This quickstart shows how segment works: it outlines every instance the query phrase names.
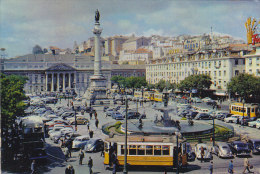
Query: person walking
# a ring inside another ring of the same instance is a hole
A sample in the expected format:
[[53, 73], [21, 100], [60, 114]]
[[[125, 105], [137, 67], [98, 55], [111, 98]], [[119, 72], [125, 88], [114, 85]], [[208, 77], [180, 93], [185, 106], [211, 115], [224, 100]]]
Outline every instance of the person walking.
[[90, 129], [89, 134], [90, 138], [94, 138], [93, 137], [94, 132], [91, 130]]
[[201, 145], [200, 151], [201, 149], [201, 164], [203, 161], [204, 153], [204, 149]]
[[84, 153], [81, 148], [79, 155], [79, 165], [82, 165], [82, 162], [84, 157]]
[[31, 164], [31, 172], [32, 170], [31, 174], [35, 174], [36, 172], [36, 161], [34, 159]]
[[64, 151], [65, 159], [66, 163], [69, 157], [69, 151], [68, 147], [65, 147]]
[[69, 164], [65, 170], [65, 174], [75, 174], [75, 170], [74, 170], [73, 166], [70, 165]]
[[97, 129], [98, 127], [99, 121], [96, 117], [96, 119], [95, 123]]
[[246, 170], [250, 173], [254, 173], [253, 172], [249, 170], [251, 169], [249, 169], [251, 165], [250, 164], [248, 158], [245, 158], [244, 161], [244, 167], [243, 174], [244, 174]]
[[229, 163], [228, 172], [229, 174], [233, 174], [234, 172], [233, 167], [233, 163], [232, 159]]
[[88, 165], [89, 169], [89, 174], [92, 174], [93, 173], [92, 169], [93, 165], [93, 161], [91, 157], [89, 157]]
[[95, 119], [97, 119], [97, 112], [94, 113]]
[[210, 174], [213, 174], [213, 161], [211, 161], [209, 168]]
[[117, 166], [117, 162], [118, 164], [117, 160], [117, 158], [113, 164], [113, 174], [116, 174]]
[[92, 120], [92, 114], [91, 110], [89, 114], [90, 116], [90, 120]]
[[89, 132], [90, 125], [89, 121], [88, 123], [87, 121], [87, 128]]

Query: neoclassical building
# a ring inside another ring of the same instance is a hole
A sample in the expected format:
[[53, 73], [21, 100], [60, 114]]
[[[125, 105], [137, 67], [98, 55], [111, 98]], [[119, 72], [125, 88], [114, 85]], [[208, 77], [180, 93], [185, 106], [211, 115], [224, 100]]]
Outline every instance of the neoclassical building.
[[[52, 54], [29, 54], [27, 55], [21, 56], [14, 58], [4, 60], [3, 67], [5, 74], [15, 74], [25, 76], [29, 79], [28, 80], [24, 89], [26, 93], [33, 93], [64, 92], [67, 90], [74, 89], [81, 97], [90, 85], [90, 78], [94, 73], [94, 57], [85, 55], [65, 54], [54, 55]], [[130, 65], [123, 68], [119, 65], [112, 64], [111, 61], [102, 61], [102, 65], [101, 69], [103, 74], [107, 80], [107, 88], [109, 89], [111, 86], [111, 79], [110, 81], [112, 75], [126, 75], [145, 76], [145, 66], [139, 67], [132, 66]]]

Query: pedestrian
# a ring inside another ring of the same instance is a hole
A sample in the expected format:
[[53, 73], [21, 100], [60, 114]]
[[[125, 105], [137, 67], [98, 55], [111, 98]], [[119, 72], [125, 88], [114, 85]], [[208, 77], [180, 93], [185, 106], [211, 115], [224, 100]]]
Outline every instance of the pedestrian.
[[94, 113], [95, 119], [97, 119], [97, 112]]
[[104, 147], [102, 147], [101, 152], [101, 157], [104, 157]]
[[88, 123], [87, 121], [87, 126], [89, 132], [90, 125], [89, 121]]
[[90, 121], [92, 118], [92, 114], [91, 110], [89, 114], [90, 116]]
[[64, 151], [65, 159], [66, 163], [67, 161], [67, 160], [69, 157], [69, 151], [68, 147], [65, 147]]
[[234, 173], [233, 168], [233, 161], [231, 160], [229, 164], [228, 171], [228, 173], [233, 174]]
[[246, 159], [245, 157], [244, 162], [244, 169], [243, 174], [245, 173], [245, 169], [246, 170], [250, 173], [254, 173], [252, 171], [251, 172], [249, 168], [251, 167], [251, 166], [247, 157]]
[[89, 174], [92, 174], [93, 173], [92, 169], [93, 165], [93, 161], [91, 157], [89, 157], [88, 165], [89, 169]]
[[84, 157], [84, 153], [81, 148], [79, 155], [79, 165], [82, 165], [82, 162]]
[[96, 119], [95, 123], [97, 129], [98, 127], [99, 121], [96, 117]]
[[31, 174], [35, 174], [36, 172], [36, 161], [34, 159], [31, 164], [31, 172], [32, 170]]
[[91, 130], [90, 129], [89, 134], [90, 138], [94, 138], [93, 137], [94, 132]]
[[213, 161], [211, 161], [209, 168], [210, 174], [213, 174]]
[[117, 162], [118, 164], [117, 160], [117, 158], [113, 164], [113, 174], [116, 174], [117, 166]]
[[65, 170], [65, 174], [74, 174], [75, 172], [74, 168], [72, 167], [74, 166], [68, 165], [66, 169]]
[[201, 149], [201, 164], [203, 161], [204, 153], [204, 149], [201, 145], [200, 151]]

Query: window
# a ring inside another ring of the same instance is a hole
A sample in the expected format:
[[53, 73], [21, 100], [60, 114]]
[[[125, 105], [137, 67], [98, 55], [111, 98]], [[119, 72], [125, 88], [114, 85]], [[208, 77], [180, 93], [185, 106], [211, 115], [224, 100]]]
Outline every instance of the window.
[[124, 155], [124, 147], [125, 149], [124, 145], [121, 145], [121, 155]]
[[226, 76], [226, 71], [224, 69], [224, 76]]
[[161, 155], [161, 146], [159, 145], [155, 146], [154, 147], [154, 155]]
[[38, 75], [35, 75], [35, 82], [38, 83]]
[[162, 146], [163, 155], [169, 155], [169, 146]]
[[221, 76], [221, 71], [219, 71], [219, 76]]
[[129, 155], [136, 155], [136, 145], [130, 145], [129, 148]]
[[238, 59], [235, 59], [235, 65], [238, 65]]
[[137, 150], [137, 155], [145, 155], [145, 146], [141, 145], [138, 145]]
[[239, 74], [239, 70], [235, 70], [235, 75], [238, 75]]
[[251, 108], [251, 112], [254, 113], [255, 111], [255, 109], [253, 108]]
[[211, 62], [209, 62], [208, 66], [209, 64], [209, 68], [211, 68]]
[[153, 155], [153, 146], [147, 145], [146, 148], [146, 155]]

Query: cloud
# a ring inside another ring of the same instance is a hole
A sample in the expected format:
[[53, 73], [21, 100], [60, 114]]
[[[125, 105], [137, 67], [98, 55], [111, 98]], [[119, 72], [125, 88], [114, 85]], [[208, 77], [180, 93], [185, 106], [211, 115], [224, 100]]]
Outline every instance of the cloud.
[[54, 45], [63, 48], [72, 47], [74, 41], [81, 42], [93, 36], [92, 29], [94, 25], [94, 20], [95, 10], [99, 9], [101, 16], [100, 22], [103, 29], [102, 36], [123, 35], [131, 33], [148, 36], [154, 34], [173, 36], [184, 34], [201, 34], [210, 32], [210, 27], [213, 27], [214, 32], [224, 33], [245, 39], [246, 35], [244, 25], [246, 18], [250, 16], [259, 19], [259, 1], [187, 1], [155, 0], [141, 0], [143, 1], [133, 0], [130, 1], [122, 0], [43, 0], [2, 0], [0, 7], [0, 36], [1, 38], [0, 47], [5, 47], [10, 56], [25, 54], [31, 52], [32, 48], [36, 43], [44, 47]]

